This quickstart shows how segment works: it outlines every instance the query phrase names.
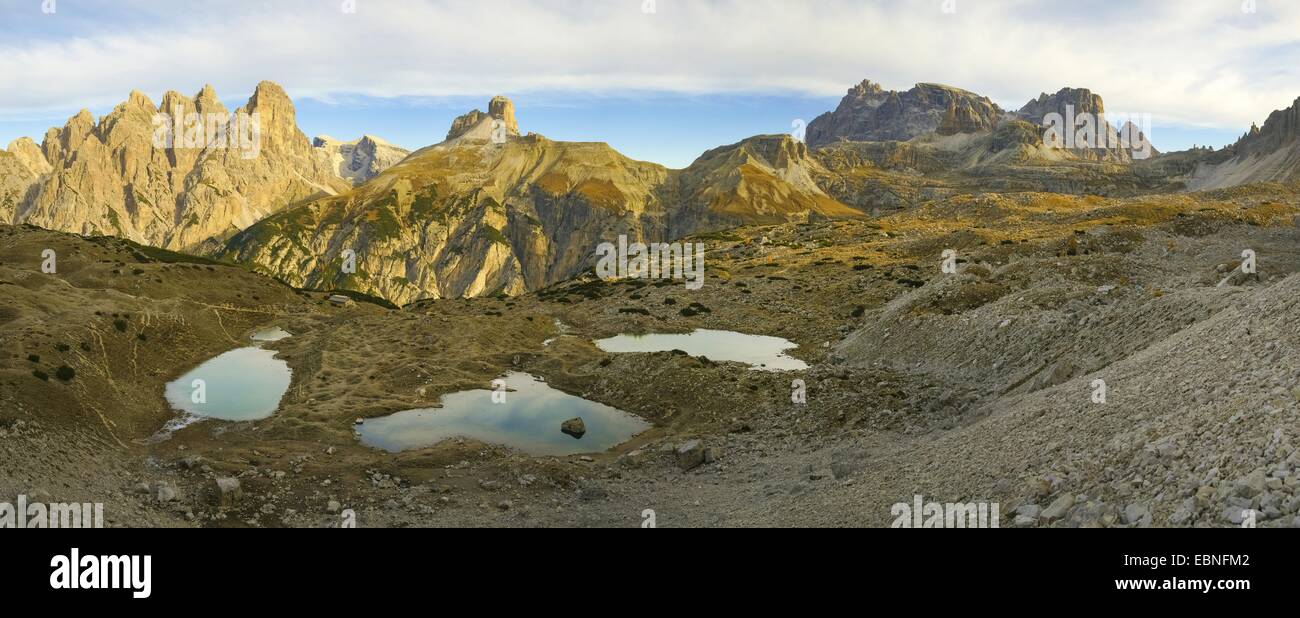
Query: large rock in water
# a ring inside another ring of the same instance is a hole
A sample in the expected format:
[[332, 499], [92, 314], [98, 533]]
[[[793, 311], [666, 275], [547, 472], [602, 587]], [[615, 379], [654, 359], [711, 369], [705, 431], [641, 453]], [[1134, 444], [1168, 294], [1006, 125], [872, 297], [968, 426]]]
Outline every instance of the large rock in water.
[[962, 89], [938, 84], [921, 83], [906, 92], [886, 91], [877, 83], [864, 81], [848, 91], [835, 111], [818, 116], [807, 128], [807, 143], [814, 148], [841, 141], [864, 142], [889, 141], [906, 141], [919, 136], [935, 133], [941, 134], [970, 133], [993, 131], [1004, 112], [989, 99]]
[[561, 431], [565, 434], [573, 437], [580, 440], [585, 434], [586, 430], [585, 424], [582, 418], [575, 418], [563, 422], [561, 426]]

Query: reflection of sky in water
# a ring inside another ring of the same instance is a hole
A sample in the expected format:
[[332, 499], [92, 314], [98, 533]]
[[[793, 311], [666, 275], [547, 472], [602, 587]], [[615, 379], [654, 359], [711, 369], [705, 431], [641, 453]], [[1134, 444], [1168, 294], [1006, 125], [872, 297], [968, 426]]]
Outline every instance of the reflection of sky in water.
[[704, 356], [713, 361], [731, 361], [749, 364], [751, 368], [772, 371], [797, 371], [809, 369], [804, 361], [785, 355], [785, 350], [797, 348], [797, 344], [781, 338], [746, 334], [736, 332], [700, 329], [688, 334], [622, 335], [594, 342], [600, 349], [612, 353], [647, 353], [680, 350], [694, 357]]
[[278, 326], [274, 326], [268, 328], [262, 329], [254, 333], [251, 337], [252, 340], [258, 342], [275, 342], [290, 337], [291, 333]]
[[[467, 391], [449, 394], [442, 398], [443, 408], [412, 410], [366, 421], [357, 428], [363, 444], [392, 452], [429, 447], [447, 439], [461, 437], [514, 448], [534, 456], [558, 456], [603, 452], [648, 429], [650, 425], [639, 418], [611, 407], [567, 394], [553, 388], [529, 374], [514, 372], [503, 378], [509, 391], [503, 404], [493, 404], [491, 390]], [[580, 440], [561, 432], [561, 423], [572, 418], [583, 418], [587, 432]]]
[[[285, 361], [274, 358], [276, 352], [255, 347], [248, 347], [227, 352], [204, 363], [166, 386], [165, 397], [173, 408], [199, 416], [235, 421], [257, 420], [269, 417], [275, 412], [291, 381], [291, 371]], [[206, 404], [193, 404], [192, 397], [195, 390], [192, 382], [201, 378], [206, 384]]]

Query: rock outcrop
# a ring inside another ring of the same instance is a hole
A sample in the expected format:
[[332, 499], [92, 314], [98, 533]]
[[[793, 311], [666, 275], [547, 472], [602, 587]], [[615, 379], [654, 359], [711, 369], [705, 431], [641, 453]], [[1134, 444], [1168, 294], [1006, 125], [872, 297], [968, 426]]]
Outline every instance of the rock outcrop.
[[37, 158], [30, 144], [16, 144], [22, 164], [42, 178], [15, 209], [14, 220], [66, 232], [113, 235], [164, 248], [203, 252], [219, 247], [226, 238], [286, 206], [311, 197], [346, 190], [349, 183], [335, 172], [297, 127], [294, 107], [282, 87], [263, 81], [244, 106], [231, 114], [208, 85], [192, 98], [173, 91], [166, 93], [158, 106], [141, 92], [132, 92], [128, 99], [98, 121], [85, 109], [61, 127], [48, 130]]
[[38, 149], [33, 153], [28, 147], [35, 148], [29, 139], [26, 143], [12, 142], [6, 150], [0, 150], [0, 223], [7, 224], [16, 223], [18, 213], [24, 204], [28, 201], [30, 192], [34, 189], [40, 177], [39, 173], [32, 168], [44, 169], [48, 172], [48, 164]]
[[1019, 119], [1042, 128], [1055, 127], [1061, 139], [1049, 142], [1049, 146], [1067, 149], [1076, 156], [1086, 160], [1129, 163], [1137, 159], [1147, 159], [1159, 153], [1150, 145], [1142, 129], [1127, 119], [1121, 127], [1116, 127], [1107, 117], [1102, 97], [1085, 88], [1072, 88], [1066, 87], [1051, 95], [1044, 93], [1024, 105], [1015, 115]]
[[906, 141], [919, 136], [935, 133], [944, 135], [992, 131], [1003, 116], [1003, 111], [989, 99], [964, 90], [938, 84], [918, 84], [906, 92], [886, 91], [878, 84], [864, 80], [848, 92], [835, 111], [821, 115], [808, 125], [807, 138], [809, 146], [816, 148], [837, 142], [890, 141]]
[[1194, 168], [1187, 181], [1188, 188], [1193, 190], [1214, 189], [1261, 182], [1291, 182], [1300, 180], [1300, 97], [1290, 107], [1272, 112], [1261, 127], [1254, 125], [1234, 144], [1218, 151], [1196, 151], [1180, 154], [1194, 157]]
[[335, 174], [342, 178], [359, 184], [376, 176], [383, 171], [396, 164], [409, 155], [409, 151], [396, 146], [376, 137], [366, 135], [358, 139], [347, 142], [336, 140], [328, 136], [319, 136], [313, 140], [313, 146], [318, 154], [324, 157]]
[[[503, 96], [496, 96], [489, 102], [489, 112], [485, 114], [477, 108], [455, 119], [448, 132], [446, 140], [451, 141], [464, 136], [473, 132], [477, 133], [472, 138], [492, 140], [492, 133], [499, 128], [503, 130], [497, 137], [518, 137], [520, 134], [513, 104], [510, 99]], [[495, 121], [501, 122], [499, 126]]]

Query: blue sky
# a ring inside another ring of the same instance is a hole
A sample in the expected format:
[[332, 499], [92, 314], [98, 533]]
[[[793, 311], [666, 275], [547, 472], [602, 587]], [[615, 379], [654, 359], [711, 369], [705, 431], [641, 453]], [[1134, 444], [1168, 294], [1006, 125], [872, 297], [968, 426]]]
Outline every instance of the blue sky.
[[0, 57], [7, 59], [0, 75], [0, 145], [20, 136], [39, 137], [83, 107], [103, 115], [135, 88], [158, 100], [168, 88], [191, 94], [210, 82], [231, 108], [242, 104], [259, 80], [280, 82], [295, 100], [303, 132], [350, 140], [366, 132], [412, 149], [442, 140], [451, 119], [501, 93], [515, 100], [521, 128], [561, 140], [605, 141], [633, 157], [681, 168], [705, 150], [756, 134], [788, 132], [795, 119], [809, 120], [834, 107], [847, 88], [866, 78], [900, 90], [922, 81], [942, 82], [985, 94], [1008, 110], [1063, 86], [1088, 87], [1105, 97], [1108, 110], [1152, 114], [1151, 139], [1160, 150], [1231, 143], [1251, 125], [1300, 96], [1300, 3], [1258, 0], [1250, 12], [1241, 0], [1120, 1], [1084, 0], [1064, 9], [1049, 0], [660, 0], [355, 0], [355, 13], [341, 0], [233, 0], [221, 4], [191, 0], [54, 0], [54, 13], [42, 13], [42, 0], [0, 0]]

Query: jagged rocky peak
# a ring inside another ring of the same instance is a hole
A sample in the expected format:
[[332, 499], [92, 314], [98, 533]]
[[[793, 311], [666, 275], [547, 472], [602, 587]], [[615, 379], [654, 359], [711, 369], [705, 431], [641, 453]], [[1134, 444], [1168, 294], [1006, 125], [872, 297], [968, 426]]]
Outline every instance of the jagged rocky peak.
[[1015, 115], [1019, 118], [1040, 126], [1046, 126], [1045, 118], [1050, 114], [1060, 114], [1062, 118], [1067, 118], [1069, 110], [1073, 110], [1073, 116], [1080, 114], [1090, 114], [1096, 116], [1104, 115], [1105, 107], [1102, 98], [1088, 89], [1066, 87], [1051, 95], [1044, 93], [1024, 105]]
[[455, 119], [450, 127], [446, 140], [449, 141], [464, 137], [477, 141], [490, 141], [495, 127], [495, 121], [501, 121], [507, 137], [516, 137], [520, 136], [514, 105], [509, 98], [502, 96], [495, 96], [489, 103], [489, 111], [485, 114], [481, 110], [475, 109]]
[[314, 139], [313, 144], [314, 149], [327, 160], [331, 168], [341, 177], [349, 180], [356, 184], [367, 181], [400, 162], [410, 154], [408, 150], [399, 147], [377, 137], [364, 134], [361, 138], [347, 142], [338, 140], [328, 136], [319, 136]]
[[141, 91], [134, 91], [99, 120], [84, 109], [63, 126], [49, 129], [37, 153], [33, 143], [15, 143], [15, 157], [34, 179], [21, 194], [12, 218], [16, 221], [74, 233], [114, 235], [165, 248], [205, 252], [240, 230], [289, 204], [314, 196], [344, 191], [351, 185], [314, 152], [307, 137], [297, 128], [294, 107], [282, 88], [272, 82], [262, 82], [240, 111], [258, 115], [256, 124], [245, 115], [238, 126], [211, 86], [203, 86], [192, 98], [172, 90], [163, 95], [158, 107]]
[[274, 82], [262, 81], [258, 85], [242, 111], [248, 114], [257, 114], [263, 148], [273, 150], [305, 151], [309, 146], [307, 139], [298, 128], [296, 122], [296, 110], [284, 89]]
[[9, 153], [14, 155], [17, 161], [34, 174], [39, 176], [50, 173], [53, 168], [41, 149], [34, 141], [27, 137], [21, 137], [11, 142], [5, 150]]
[[821, 115], [808, 126], [807, 137], [809, 145], [815, 148], [836, 142], [906, 141], [919, 136], [936, 133], [944, 135], [992, 131], [1005, 113], [988, 98], [959, 88], [933, 83], [921, 83], [904, 92], [886, 90], [877, 83], [865, 80], [849, 90], [835, 111]]
[[509, 98], [502, 96], [496, 96], [489, 102], [489, 115], [493, 118], [503, 121], [508, 132], [514, 136], [518, 136], [519, 132], [514, 105]]
[[1253, 123], [1249, 131], [1231, 147], [1239, 155], [1268, 154], [1295, 142], [1300, 135], [1300, 98], [1297, 98], [1290, 107], [1272, 112], [1261, 127]]
[[[1159, 153], [1151, 145], [1142, 128], [1125, 118], [1107, 118], [1105, 105], [1101, 96], [1086, 88], [1065, 87], [1053, 94], [1043, 93], [1028, 102], [1014, 114], [1015, 118], [1042, 128], [1053, 127], [1070, 151], [1083, 159], [1118, 162], [1131, 162], [1136, 159], [1149, 158]], [[1093, 133], [1092, 143], [1079, 143], [1080, 130]]]

